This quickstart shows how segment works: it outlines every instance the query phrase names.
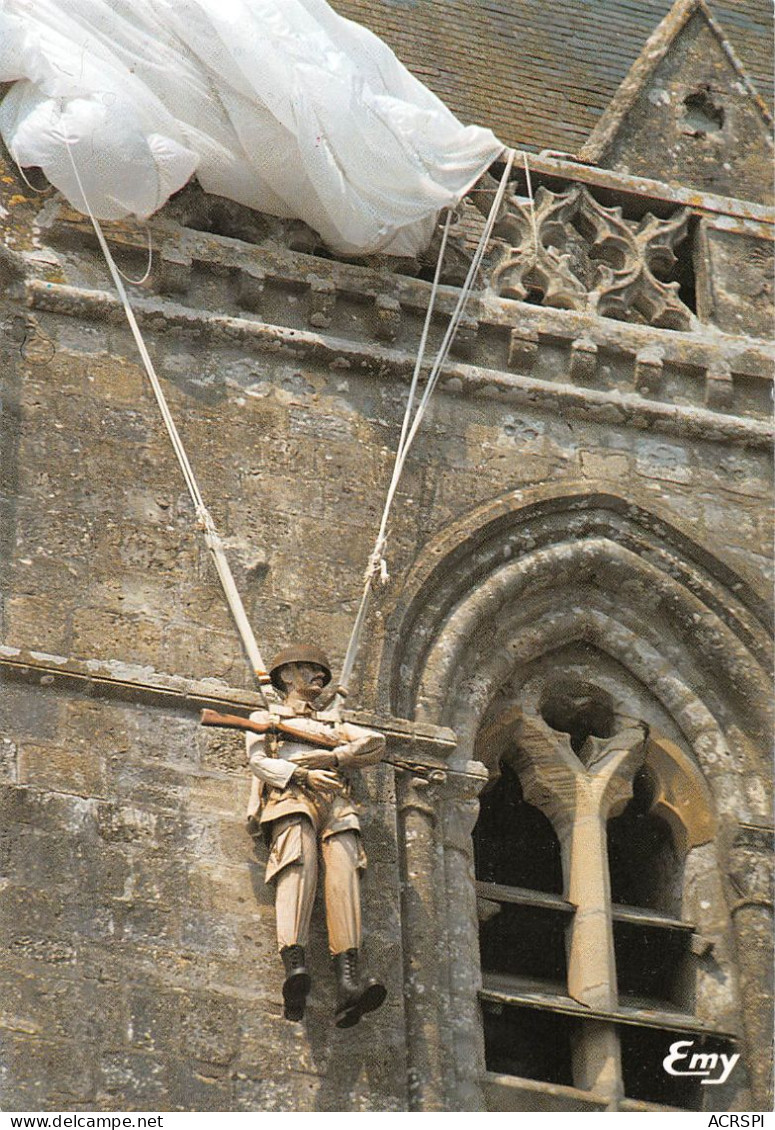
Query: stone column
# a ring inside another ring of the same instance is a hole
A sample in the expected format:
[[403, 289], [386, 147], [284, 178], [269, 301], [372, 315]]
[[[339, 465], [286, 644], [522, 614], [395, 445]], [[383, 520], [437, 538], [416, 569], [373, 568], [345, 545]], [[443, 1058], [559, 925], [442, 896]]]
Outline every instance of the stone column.
[[737, 897], [732, 902], [731, 910], [739, 968], [741, 997], [745, 1004], [743, 1015], [747, 1053], [746, 1057], [752, 1093], [752, 1108], [756, 1110], [772, 1109], [772, 1058], [765, 1051], [772, 1046], [773, 1015], [772, 953], [773, 911], [772, 862], [773, 833], [771, 829], [749, 824], [740, 824], [732, 837], [729, 853], [729, 881]]
[[[520, 776], [526, 800], [540, 808], [552, 822], [561, 844], [566, 898], [576, 907], [566, 940], [568, 959], [568, 994], [577, 1001], [599, 1011], [613, 1011], [617, 1006], [617, 985], [612, 926], [606, 826], [609, 818], [621, 811], [632, 794], [632, 781], [645, 756], [644, 728], [627, 726], [610, 739], [588, 737], [577, 757], [566, 734], [552, 730], [540, 716], [525, 713], [520, 728]], [[573, 1055], [574, 1085], [606, 1099], [613, 1109], [623, 1097], [620, 1048], [617, 1027], [609, 1021], [586, 1021]]]
[[443, 1059], [439, 1005], [442, 984], [440, 950], [441, 925], [438, 905], [439, 895], [443, 888], [443, 875], [437, 838], [438, 785], [446, 778], [443, 772], [433, 771], [434, 780], [404, 769], [396, 771], [396, 787], [401, 888], [401, 905], [408, 1074], [408, 1103], [410, 1111], [440, 1111], [444, 1109]]
[[448, 1003], [445, 1020], [445, 1033], [450, 1062], [455, 1066], [455, 1077], [450, 1081], [454, 1091], [450, 1108], [459, 1111], [481, 1111], [486, 1108], [481, 1083], [485, 1069], [484, 1040], [478, 993], [481, 987], [481, 967], [479, 959], [479, 925], [475, 884], [475, 868], [472, 833], [479, 813], [478, 796], [488, 779], [486, 767], [475, 762], [468, 762], [468, 772], [450, 772], [443, 790], [443, 816], [442, 829], [445, 881], [445, 903], [442, 912], [446, 922], [448, 965]]

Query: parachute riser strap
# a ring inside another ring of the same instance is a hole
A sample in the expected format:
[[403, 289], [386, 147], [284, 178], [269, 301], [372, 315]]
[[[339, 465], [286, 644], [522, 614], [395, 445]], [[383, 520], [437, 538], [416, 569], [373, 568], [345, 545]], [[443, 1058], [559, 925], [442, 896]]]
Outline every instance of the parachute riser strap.
[[124, 309], [126, 317], [137, 346], [196, 512], [198, 523], [203, 532], [228, 604], [260, 688], [260, 693], [266, 704], [267, 696], [274, 697], [270, 678], [248, 619], [213, 519], [205, 505], [195, 477], [167, 403], [152, 361], [128, 298], [119, 272], [101, 227], [89, 204], [72, 152], [70, 142], [66, 140], [67, 150], [85, 209], [90, 219]]

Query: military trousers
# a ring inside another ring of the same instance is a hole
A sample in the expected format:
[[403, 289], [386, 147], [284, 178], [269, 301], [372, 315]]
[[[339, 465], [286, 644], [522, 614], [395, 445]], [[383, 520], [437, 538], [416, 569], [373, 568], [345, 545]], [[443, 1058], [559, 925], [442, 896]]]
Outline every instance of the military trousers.
[[[318, 835], [310, 818], [302, 813], [292, 813], [273, 822], [270, 841], [274, 875], [278, 948], [296, 944], [306, 946], [318, 879]], [[324, 870], [324, 889], [329, 948], [332, 955], [361, 947], [361, 920], [360, 875], [366, 861], [359, 832], [353, 828], [322, 835], [320, 849]]]

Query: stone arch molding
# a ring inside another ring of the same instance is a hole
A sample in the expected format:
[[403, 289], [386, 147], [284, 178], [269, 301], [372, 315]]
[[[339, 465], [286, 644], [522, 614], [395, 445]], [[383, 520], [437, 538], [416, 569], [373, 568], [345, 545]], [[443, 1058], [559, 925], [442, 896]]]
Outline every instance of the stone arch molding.
[[[474, 736], [495, 691], [512, 670], [573, 640], [582, 641], [615, 658], [656, 694], [674, 718], [691, 709], [687, 701], [700, 699], [715, 715], [727, 709], [746, 716], [754, 740], [769, 732], [769, 607], [759, 583], [679, 529], [670, 515], [652, 501], [622, 497], [604, 487], [587, 485], [513, 492], [472, 513], [431, 543], [413, 570], [390, 619], [380, 681], [381, 705], [393, 714], [451, 727], [459, 733], [461, 756], [472, 754]], [[670, 701], [678, 685], [696, 689], [683, 704]]]
[[[610, 699], [615, 736], [644, 721], [649, 727], [648, 748], [638, 750], [656, 782], [651, 808], [667, 823], [682, 859], [681, 888], [673, 892], [683, 919], [694, 924], [704, 950], [686, 990], [698, 1019], [736, 1031], [741, 1027], [734, 936], [725, 904], [726, 844], [738, 823], [761, 818], [761, 801], [748, 782], [751, 759], [769, 747], [769, 595], [758, 580], [685, 533], [668, 511], [648, 497], [622, 497], [607, 485], [584, 483], [511, 492], [470, 514], [430, 542], [412, 570], [388, 619], [379, 675], [379, 702], [384, 713], [454, 729], [457, 739], [445, 785], [438, 786], [436, 818], [439, 854], [406, 866], [416, 874], [435, 875], [455, 918], [450, 930], [450, 1014], [457, 1016], [455, 1071], [459, 1086], [478, 1094], [485, 1062], [476, 990], [480, 983], [472, 832], [477, 814], [476, 798], [486, 777], [497, 773], [501, 755], [520, 758], [527, 752], [526, 715], [533, 703], [540, 712], [543, 691], [578, 675]], [[580, 971], [574, 990], [585, 1004], [590, 985], [615, 985]], [[610, 814], [626, 802], [630, 790], [614, 781]], [[402, 839], [409, 854], [423, 838], [408, 826]], [[558, 759], [545, 758], [547, 777], [536, 788], [556, 780]], [[577, 952], [601, 952], [581, 931]], [[746, 738], [744, 756], [728, 734], [735, 728]], [[415, 945], [411, 922], [406, 929], [407, 947]], [[412, 811], [428, 802], [425, 788]], [[523, 788], [537, 799], [523, 773]], [[469, 1107], [481, 1110], [481, 1097]]]

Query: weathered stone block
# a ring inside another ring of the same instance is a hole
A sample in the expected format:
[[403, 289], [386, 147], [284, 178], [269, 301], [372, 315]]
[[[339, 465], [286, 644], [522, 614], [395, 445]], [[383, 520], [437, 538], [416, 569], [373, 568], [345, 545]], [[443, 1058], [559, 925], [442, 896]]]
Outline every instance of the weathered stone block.
[[264, 271], [251, 266], [240, 271], [238, 278], [238, 302], [242, 308], [255, 312], [260, 313], [264, 296], [266, 281], [266, 276]]
[[18, 783], [18, 747], [14, 742], [7, 738], [2, 738], [0, 741], [0, 781], [8, 781], [14, 783]]
[[114, 912], [122, 937], [130, 942], [137, 941], [143, 944], [152, 944], [174, 949], [179, 948], [181, 935], [178, 907], [169, 908], [157, 903], [144, 903], [130, 899], [121, 898], [114, 900]]
[[94, 802], [77, 797], [66, 797], [54, 794], [47, 794], [22, 786], [17, 787], [7, 786], [0, 789], [0, 804], [2, 808], [1, 826], [8, 827], [14, 824], [31, 826], [38, 833], [66, 834], [68, 838], [88, 837], [94, 829], [96, 809]]
[[196, 738], [202, 751], [202, 763], [204, 767], [218, 770], [240, 772], [247, 774], [245, 745], [244, 738], [231, 732], [202, 729]]
[[253, 1077], [241, 1071], [237, 1074], [233, 1082], [235, 1109], [248, 1111], [284, 1111], [293, 1110], [298, 1112], [319, 1110], [317, 1099], [322, 1083], [319, 1077], [295, 1073], [280, 1077], [275, 1075], [269, 1063], [264, 1065], [262, 1076]]
[[375, 333], [378, 340], [390, 343], [396, 340], [401, 330], [402, 318], [401, 306], [398, 300], [390, 296], [378, 294], [375, 300]]
[[121, 996], [114, 985], [104, 985], [78, 975], [82, 971], [61, 966], [54, 970], [31, 960], [24, 960], [16, 964], [6, 963], [0, 971], [3, 1005], [1, 1024], [13, 1030], [50, 1039], [74, 1040], [82, 1046], [94, 1041], [122, 1042], [126, 1031], [126, 1014]]
[[598, 348], [594, 342], [586, 338], [579, 338], [573, 341], [571, 348], [569, 374], [572, 381], [583, 384], [593, 381], [597, 372], [598, 356]]
[[75, 1041], [59, 1041], [4, 1032], [4, 1061], [8, 1069], [8, 1075], [14, 1086], [15, 1100], [21, 1110], [55, 1110], [82, 1109], [88, 1105], [93, 1094], [92, 1062]]
[[331, 281], [326, 279], [312, 279], [310, 283], [309, 298], [309, 324], [314, 327], [324, 329], [330, 327], [336, 304], [337, 293], [335, 284]]
[[155, 846], [160, 853], [168, 857], [213, 857], [218, 854], [219, 848], [218, 821], [216, 817], [209, 818], [195, 817], [187, 814], [183, 805], [182, 811], [170, 812], [160, 811], [157, 817]]
[[18, 766], [20, 783], [40, 789], [48, 789], [56, 792], [77, 794], [83, 796], [99, 797], [106, 795], [100, 761], [93, 752], [74, 749], [64, 749], [49, 745], [37, 746], [25, 741], [20, 745]]
[[165, 1049], [175, 1049], [180, 1047], [182, 1014], [187, 1002], [186, 994], [180, 989], [171, 989], [163, 983], [150, 981], [129, 987], [127, 1005], [129, 1020], [127, 1032], [128, 1040], [139, 1050], [153, 1053]]
[[241, 1037], [241, 1009], [236, 1003], [219, 994], [191, 994], [183, 1002], [179, 1035], [182, 1048], [193, 1058], [214, 1065], [226, 1066], [237, 1053]]
[[663, 358], [660, 350], [656, 348], [647, 348], [639, 351], [635, 360], [635, 367], [634, 380], [636, 391], [645, 397], [656, 397], [660, 393], [663, 377]]
[[59, 603], [39, 595], [14, 597], [5, 602], [6, 642], [11, 646], [48, 652], [54, 654], [61, 654], [68, 650], [67, 610]]
[[583, 474], [589, 478], [607, 480], [611, 482], [621, 483], [630, 473], [630, 461], [627, 454], [601, 450], [581, 452], [581, 463]]
[[240, 766], [241, 771], [237, 775], [207, 776], [200, 776], [192, 779], [188, 791], [188, 802], [192, 810], [213, 813], [220, 812], [238, 818], [243, 814], [250, 785], [249, 773]]
[[182, 921], [180, 935], [183, 946], [190, 950], [207, 955], [217, 955], [221, 957], [230, 957], [238, 953], [240, 949], [241, 932], [244, 927], [238, 916], [223, 917], [215, 922], [211, 913], [189, 910]]
[[166, 1056], [166, 1094], [170, 1109], [186, 1111], [192, 1110], [219, 1112], [233, 1110], [232, 1085], [230, 1076], [214, 1077], [211, 1073], [213, 1069], [209, 1064], [196, 1063], [185, 1057], [173, 1058]]
[[151, 662], [159, 655], [165, 635], [165, 625], [157, 621], [137, 617], [133, 618], [107, 613], [98, 607], [76, 609], [72, 615], [72, 647], [74, 654], [85, 657], [96, 657], [109, 659], [119, 656], [126, 661], [136, 663]]
[[731, 409], [734, 401], [734, 383], [729, 365], [718, 364], [707, 371], [705, 386], [705, 402], [708, 408], [722, 411]]
[[703, 219], [700, 228], [695, 258], [697, 274], [697, 303], [699, 316], [731, 334], [746, 334], [769, 340], [772, 334], [773, 312], [773, 244], [770, 240], [758, 239], [724, 231]]
[[122, 1110], [144, 1110], [165, 1109], [166, 1087], [166, 1075], [164, 1063], [154, 1055], [138, 1052], [109, 1052], [100, 1056], [95, 1068], [98, 1107], [103, 1108], [102, 1094], [112, 1095]]
[[[221, 864], [196, 867], [192, 876], [192, 899], [204, 908], [211, 909], [214, 914], [246, 915], [254, 910], [256, 905], [256, 896], [253, 880], [258, 880], [260, 876], [252, 874], [255, 868]], [[271, 902], [271, 897], [266, 898], [267, 905]]]
[[99, 806], [96, 813], [97, 832], [101, 839], [108, 842], [125, 843], [145, 843], [155, 847], [157, 818], [156, 814], [145, 809], [127, 804], [106, 803]]
[[473, 357], [476, 348], [479, 331], [479, 320], [475, 317], [463, 316], [450, 346], [451, 355], [466, 359]]
[[166, 242], [162, 247], [156, 266], [154, 274], [154, 281], [161, 293], [173, 295], [184, 294], [188, 291], [191, 282], [192, 260], [191, 255], [172, 242]]
[[511, 330], [509, 342], [508, 367], [523, 372], [530, 372], [538, 355], [539, 337], [537, 333], [519, 328], [515, 328]]

